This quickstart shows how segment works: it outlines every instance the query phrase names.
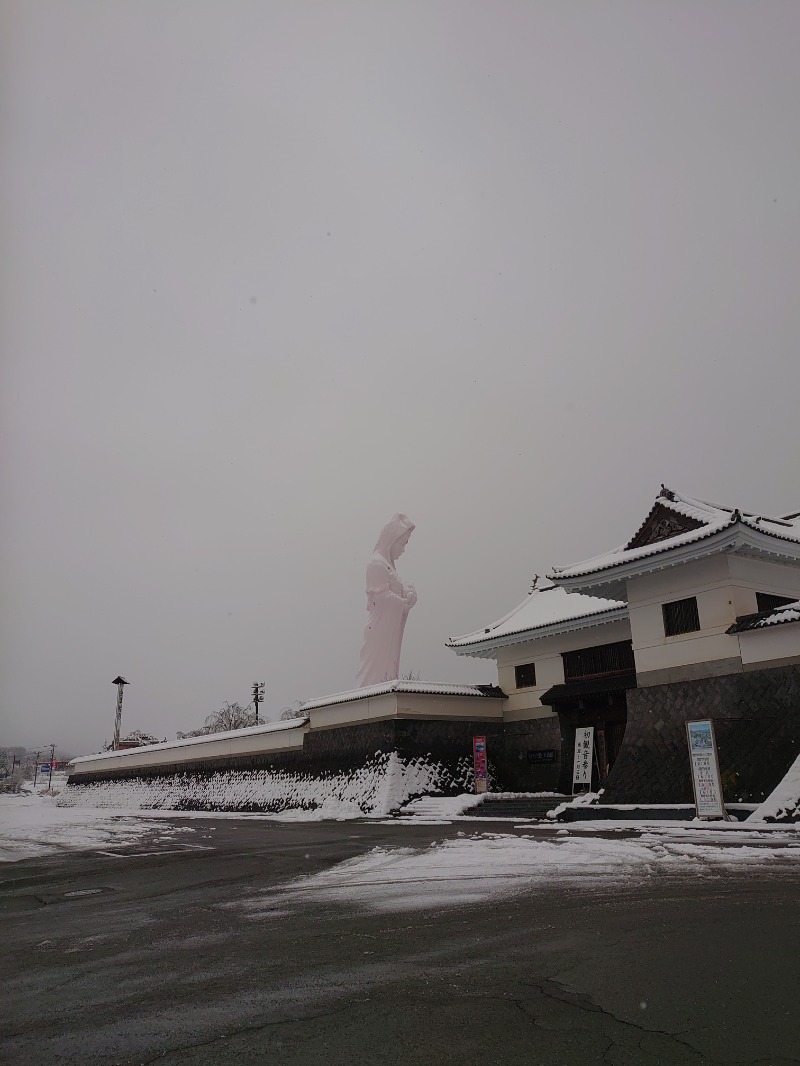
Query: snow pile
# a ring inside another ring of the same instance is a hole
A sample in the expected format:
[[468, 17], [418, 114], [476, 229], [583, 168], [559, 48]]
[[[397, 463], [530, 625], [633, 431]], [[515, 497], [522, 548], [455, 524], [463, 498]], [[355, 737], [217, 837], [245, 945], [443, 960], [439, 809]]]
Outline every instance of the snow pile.
[[552, 810], [547, 812], [547, 817], [554, 820], [558, 818], [561, 814], [569, 808], [588, 806], [597, 804], [600, 796], [600, 792], [586, 792], [577, 795], [571, 799], [561, 803]]
[[748, 824], [761, 821], [766, 822], [800, 822], [800, 757], [799, 755], [780, 783], [747, 820]]
[[72, 850], [93, 850], [138, 844], [145, 835], [156, 834], [159, 840], [195, 830], [188, 828], [178, 828], [143, 818], [137, 811], [125, 812], [95, 809], [63, 810], [56, 798], [43, 794], [17, 796], [0, 796], [0, 861], [12, 861]]
[[430, 758], [403, 759], [395, 752], [377, 753], [362, 766], [351, 770], [316, 774], [274, 769], [246, 771], [220, 771], [205, 775], [185, 773], [154, 777], [71, 784], [58, 798], [59, 804], [67, 806], [118, 807], [125, 808], [251, 812], [258, 811], [277, 813], [292, 810], [313, 813], [315, 818], [349, 818], [370, 815], [383, 817], [420, 794], [450, 794], [463, 791], [472, 785], [472, 761], [464, 756], [453, 769]]
[[248, 917], [258, 920], [284, 914], [310, 903], [345, 903], [379, 911], [403, 911], [455, 905], [474, 905], [533, 890], [586, 890], [594, 893], [644, 881], [657, 875], [720, 877], [741, 869], [799, 872], [800, 849], [772, 845], [732, 846], [665, 841], [653, 835], [637, 840], [572, 837], [567, 835], [549, 841], [501, 834], [478, 834], [447, 841], [422, 849], [377, 847], [365, 855], [341, 863], [323, 872], [299, 879], [238, 904]]

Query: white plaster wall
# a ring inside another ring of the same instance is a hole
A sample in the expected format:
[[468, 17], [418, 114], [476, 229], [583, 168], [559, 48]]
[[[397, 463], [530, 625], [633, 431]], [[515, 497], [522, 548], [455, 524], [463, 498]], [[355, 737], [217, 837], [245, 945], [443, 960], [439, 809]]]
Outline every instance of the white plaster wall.
[[421, 694], [397, 693], [398, 705], [397, 712], [398, 718], [423, 718], [428, 719], [437, 718], [460, 719], [502, 719], [505, 700], [476, 697], [444, 696], [425, 696]]
[[800, 623], [794, 622], [773, 627], [739, 634], [741, 653], [743, 664], [767, 664], [771, 661], [789, 659], [800, 659]]
[[734, 590], [734, 602], [737, 607], [737, 616], [757, 612], [756, 592], [770, 593], [776, 595], [800, 598], [800, 568], [741, 556], [731, 555], [729, 559], [729, 567]]
[[139, 751], [134, 749], [115, 753], [104, 753], [87, 759], [70, 768], [70, 772], [76, 774], [112, 770], [123, 770], [236, 756], [272, 753], [302, 749], [304, 735], [309, 726], [302, 725], [294, 728], [269, 733], [217, 740], [209, 740], [163, 748], [155, 746]]
[[[634, 578], [627, 582], [630, 621], [634, 652], [638, 674], [724, 659], [739, 658], [739, 646], [735, 636], [728, 636], [725, 631], [735, 621], [737, 610], [734, 599], [727, 554], [715, 556]], [[697, 632], [667, 637], [664, 631], [662, 605], [670, 601], [696, 596], [701, 629]]]
[[397, 718], [447, 718], [470, 719], [501, 718], [504, 701], [474, 696], [448, 696], [419, 693], [391, 692], [370, 698], [347, 701], [327, 706], [314, 708], [309, 711], [311, 726], [313, 730]]
[[[509, 697], [503, 716], [506, 721], [516, 721], [547, 717], [554, 713], [549, 706], [542, 705], [540, 696], [554, 685], [564, 684], [562, 652], [632, 639], [628, 620], [621, 620], [566, 633], [548, 636], [503, 648], [497, 650], [498, 684]], [[515, 679], [515, 667], [532, 662], [536, 665], [536, 687], [517, 690]]]
[[312, 729], [327, 728], [364, 722], [391, 719], [397, 716], [397, 693], [389, 692], [373, 697], [346, 701], [331, 705], [313, 708], [308, 712]]
[[[725, 633], [739, 615], [756, 612], [756, 591], [800, 596], [800, 568], [775, 564], [727, 553], [628, 580], [627, 587], [630, 620], [637, 671], [640, 675], [653, 671], [741, 658], [739, 637]], [[662, 604], [691, 596], [696, 596], [701, 629], [697, 632], [668, 637], [664, 633]]]

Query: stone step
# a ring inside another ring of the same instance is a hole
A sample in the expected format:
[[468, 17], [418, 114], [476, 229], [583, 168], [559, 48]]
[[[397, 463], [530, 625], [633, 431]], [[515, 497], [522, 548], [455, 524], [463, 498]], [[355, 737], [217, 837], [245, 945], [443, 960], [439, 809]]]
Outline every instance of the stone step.
[[452, 819], [460, 814], [461, 804], [458, 797], [427, 797], [423, 796], [410, 801], [398, 813], [401, 818], [415, 818], [439, 820]]
[[572, 797], [564, 795], [562, 796], [538, 797], [533, 796], [528, 799], [493, 799], [488, 795], [481, 805], [464, 813], [467, 817], [541, 819], [545, 819], [549, 811]]

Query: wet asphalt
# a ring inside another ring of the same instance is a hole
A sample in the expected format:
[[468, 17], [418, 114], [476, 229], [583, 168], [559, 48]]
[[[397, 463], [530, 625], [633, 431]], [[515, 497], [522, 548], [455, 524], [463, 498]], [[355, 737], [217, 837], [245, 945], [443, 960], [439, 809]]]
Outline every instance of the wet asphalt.
[[[258, 915], [241, 905], [293, 878], [322, 870], [377, 846], [421, 846], [465, 832], [516, 832], [512, 824], [386, 825], [371, 823], [278, 823], [252, 819], [182, 819], [177, 816], [138, 845], [6, 864], [0, 870], [0, 906], [4, 931], [0, 970], [4, 1002], [0, 1032], [1, 1061], [18, 1064], [284, 1064], [288, 1066], [395, 1064], [562, 1066], [714, 1063], [771, 1066], [800, 1062], [800, 879], [796, 873], [756, 868], [704, 878], [661, 876], [578, 892], [555, 884], [499, 902], [414, 911], [373, 913], [355, 904], [312, 902]], [[167, 837], [170, 823], [186, 832]]]

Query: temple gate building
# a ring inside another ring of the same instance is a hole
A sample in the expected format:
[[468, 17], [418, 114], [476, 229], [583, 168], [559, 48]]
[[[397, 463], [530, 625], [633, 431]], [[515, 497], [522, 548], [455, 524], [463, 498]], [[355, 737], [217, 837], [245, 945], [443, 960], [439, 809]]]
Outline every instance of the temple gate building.
[[447, 643], [457, 654], [491, 658], [497, 661], [499, 686], [505, 694], [503, 773], [519, 787], [570, 791], [575, 728], [595, 726], [593, 789], [603, 789], [603, 802], [689, 802], [692, 794], [684, 724], [691, 719], [711, 718], [715, 722], [726, 800], [758, 801], [772, 790], [800, 751], [800, 511], [769, 518], [683, 496], [663, 487], [648, 515], [626, 544], [597, 558], [551, 571], [548, 583], [537, 582], [526, 600], [500, 621]]

